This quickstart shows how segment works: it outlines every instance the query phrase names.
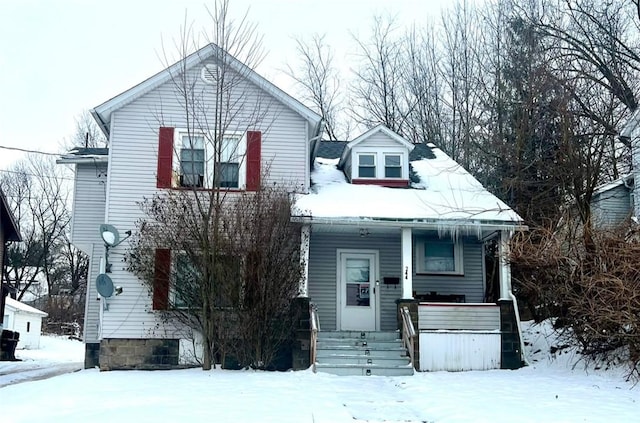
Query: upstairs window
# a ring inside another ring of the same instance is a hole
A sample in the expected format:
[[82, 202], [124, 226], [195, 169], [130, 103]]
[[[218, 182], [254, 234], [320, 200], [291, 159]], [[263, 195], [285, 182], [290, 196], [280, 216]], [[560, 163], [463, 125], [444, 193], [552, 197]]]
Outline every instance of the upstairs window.
[[203, 135], [182, 135], [181, 139], [180, 160], [180, 186], [187, 187], [203, 187], [205, 172], [205, 141]]
[[239, 172], [241, 159], [239, 154], [241, 137], [238, 135], [232, 134], [230, 135], [224, 135], [221, 144], [220, 161], [216, 163], [217, 169], [216, 180], [218, 181], [215, 186], [227, 188], [239, 188]]
[[418, 239], [416, 245], [416, 269], [417, 273], [462, 275], [464, 273], [463, 266], [462, 244], [458, 241], [449, 240], [425, 239]]
[[376, 173], [375, 154], [358, 154], [358, 178], [376, 178]]
[[400, 155], [393, 154], [393, 155], [389, 154], [384, 156], [385, 162], [385, 178], [402, 178], [402, 163]]

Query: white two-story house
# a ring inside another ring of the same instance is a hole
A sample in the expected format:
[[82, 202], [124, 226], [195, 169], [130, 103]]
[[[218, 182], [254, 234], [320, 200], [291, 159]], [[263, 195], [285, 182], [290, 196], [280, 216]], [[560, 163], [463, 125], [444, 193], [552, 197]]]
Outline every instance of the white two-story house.
[[[193, 144], [183, 144], [190, 123], [175, 82], [179, 78], [199, 93], [218, 66], [219, 48], [209, 44], [178, 63], [94, 108], [92, 114], [109, 140], [109, 149], [77, 149], [62, 157], [58, 162], [75, 166], [76, 174], [72, 241], [91, 256], [85, 325], [86, 365], [110, 369], [179, 365], [180, 335], [164, 323], [156, 309], [167, 293], [151, 293], [121, 262], [127, 247], [126, 241], [108, 250], [110, 269], [105, 268], [105, 244], [99, 233], [100, 224], [110, 224], [120, 232], [135, 231], [135, 222], [144, 217], [138, 203], [146, 196], [187, 187], [249, 191], [259, 189], [262, 168], [269, 166], [268, 178], [289, 183], [298, 198], [291, 217], [302, 224], [309, 241], [302, 246], [307, 272], [299, 294], [310, 302], [323, 338], [300, 343], [321, 369], [338, 373], [394, 374], [380, 369], [392, 368], [367, 357], [361, 364], [335, 363], [321, 354], [322, 347], [341, 337], [357, 336], [360, 350], [351, 355], [370, 355], [374, 339], [400, 338], [405, 306], [415, 332], [415, 354], [399, 353], [414, 360], [408, 365], [420, 370], [456, 370], [519, 367], [523, 361], [516, 305], [511, 289], [506, 251], [511, 234], [522, 227], [521, 218], [434, 144], [413, 144], [382, 125], [372, 128], [351, 141], [321, 141], [321, 117], [232, 57], [229, 66], [238, 81], [229, 97], [240, 99], [224, 134], [245, 160], [223, 159], [222, 181], [214, 187], [207, 186], [207, 168]], [[496, 243], [502, 253], [494, 261], [499, 279], [489, 281], [485, 244]], [[106, 298], [100, 294], [100, 274], [107, 271], [120, 294]], [[197, 100], [201, 111], [214, 107], [206, 95]], [[254, 119], [257, 104], [261, 118]], [[164, 359], [153, 356], [164, 350]]]

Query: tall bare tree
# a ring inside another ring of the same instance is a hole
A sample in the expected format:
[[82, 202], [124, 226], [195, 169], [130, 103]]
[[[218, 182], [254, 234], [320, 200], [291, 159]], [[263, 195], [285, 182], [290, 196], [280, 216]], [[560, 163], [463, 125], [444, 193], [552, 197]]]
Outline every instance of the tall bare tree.
[[405, 125], [408, 118], [408, 109], [404, 92], [404, 79], [406, 68], [403, 58], [403, 47], [401, 34], [393, 18], [375, 17], [371, 33], [367, 38], [354, 38], [359, 50], [359, 63], [354, 73], [354, 79], [351, 89], [351, 114], [356, 123], [369, 127], [382, 123], [395, 132], [404, 134]]
[[302, 265], [293, 247], [299, 248], [300, 232], [289, 220], [290, 202], [286, 189], [258, 184], [269, 174], [266, 168], [259, 170], [262, 178], [246, 181], [246, 192], [234, 192], [233, 188], [240, 188], [240, 168], [250, 165], [248, 155], [260, 141], [257, 130], [267, 133], [280, 105], [247, 81], [263, 56], [260, 37], [245, 15], [237, 21], [231, 18], [228, 0], [219, 0], [210, 9], [211, 31], [207, 33], [207, 60], [200, 62], [202, 72], [194, 72], [188, 67], [187, 58], [196, 47], [192, 31], [186, 25], [180, 40], [176, 43], [179, 59], [171, 75], [173, 88], [181, 110], [170, 117], [161, 114], [156, 117], [162, 126], [177, 120], [187, 129], [180, 135], [172, 153], [178, 160], [170, 182], [183, 187], [179, 190], [166, 190], [142, 202], [141, 207], [146, 217], [140, 221], [127, 258], [130, 268], [154, 293], [170, 288], [172, 294], [167, 298], [154, 298], [154, 305], [167, 309], [164, 317], [202, 335], [203, 349], [202, 365], [205, 370], [211, 369], [219, 358], [224, 363], [225, 356], [232, 355], [246, 366], [269, 367], [278, 344], [285, 341], [283, 332], [292, 326], [279, 326], [276, 322], [285, 323], [289, 304], [298, 289]]
[[330, 140], [349, 139], [349, 122], [345, 122], [342, 115], [344, 110], [343, 103], [343, 93], [341, 89], [340, 77], [334, 62], [334, 57], [331, 47], [325, 42], [325, 35], [314, 34], [308, 41], [301, 38], [296, 39], [298, 59], [297, 67], [287, 66], [287, 73], [299, 85], [302, 100], [323, 117], [326, 137]]

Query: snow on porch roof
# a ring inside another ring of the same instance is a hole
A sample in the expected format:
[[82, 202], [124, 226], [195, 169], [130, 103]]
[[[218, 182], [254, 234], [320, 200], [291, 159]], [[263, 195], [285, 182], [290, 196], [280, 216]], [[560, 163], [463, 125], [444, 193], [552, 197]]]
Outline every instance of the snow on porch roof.
[[337, 168], [338, 159], [316, 158], [311, 176], [313, 186], [310, 194], [302, 195], [297, 199], [296, 206], [299, 216], [310, 220], [346, 223], [356, 223], [377, 221], [388, 222], [397, 221], [409, 226], [425, 222], [446, 225], [482, 225], [519, 226], [523, 225], [522, 218], [503, 202], [484, 188], [478, 181], [461, 166], [433, 144], [426, 144], [431, 153], [420, 159], [411, 161], [412, 168], [419, 180], [406, 189], [384, 187], [372, 185], [353, 185], [348, 183], [343, 172]]
[[10, 307], [16, 311], [35, 315], [43, 317], [49, 316], [47, 313], [25, 304], [9, 297], [6, 297], [6, 306]]

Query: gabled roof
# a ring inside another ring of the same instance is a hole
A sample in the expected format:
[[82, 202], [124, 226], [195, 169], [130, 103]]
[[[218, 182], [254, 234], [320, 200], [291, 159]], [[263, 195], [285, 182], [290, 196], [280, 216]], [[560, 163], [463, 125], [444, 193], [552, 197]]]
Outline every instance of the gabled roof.
[[[334, 159], [340, 158], [346, 146], [350, 142], [346, 141], [336, 141], [322, 140], [319, 144], [316, 155], [317, 158]], [[430, 147], [423, 143], [419, 143], [417, 144], [413, 144], [413, 148], [409, 154], [409, 160], [412, 161], [424, 158], [435, 158], [435, 157]]]
[[[193, 53], [144, 81], [105, 102], [90, 111], [104, 133], [108, 136], [109, 132], [111, 116], [113, 112], [128, 104], [147, 93], [170, 80], [174, 76], [184, 69], [190, 69], [213, 57], [222, 52], [221, 48], [211, 42]], [[243, 75], [250, 81], [277, 99], [310, 122], [316, 124], [321, 120], [320, 116], [258, 74], [253, 70], [225, 51], [225, 57], [229, 59], [230, 68]]]
[[0, 187], [0, 223], [2, 226], [6, 241], [22, 241], [19, 229], [19, 226], [10, 208], [9, 207], [8, 202], [2, 189]]
[[85, 148], [77, 147], [62, 155], [61, 158], [56, 160], [56, 164], [67, 164], [90, 163], [106, 163], [108, 160], [109, 148]]
[[380, 124], [368, 130], [353, 140], [347, 143], [344, 149], [340, 159], [340, 163], [341, 165], [350, 153], [351, 149], [379, 132], [380, 132], [388, 136], [389, 138], [407, 148], [410, 153], [413, 150], [415, 145], [382, 124]]

